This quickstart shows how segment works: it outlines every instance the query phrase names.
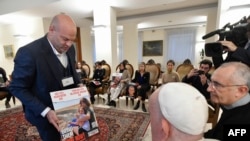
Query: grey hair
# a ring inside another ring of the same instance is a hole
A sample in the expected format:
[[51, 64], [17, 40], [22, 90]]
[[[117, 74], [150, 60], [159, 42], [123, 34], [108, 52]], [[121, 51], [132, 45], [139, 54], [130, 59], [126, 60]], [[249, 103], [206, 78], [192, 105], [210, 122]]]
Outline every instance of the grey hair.
[[219, 67], [222, 68], [228, 67], [232, 67], [234, 68], [234, 72], [232, 73], [231, 80], [235, 82], [236, 81], [241, 84], [246, 84], [249, 89], [250, 87], [250, 68], [246, 65], [240, 62], [227, 62], [229, 63], [224, 63]]

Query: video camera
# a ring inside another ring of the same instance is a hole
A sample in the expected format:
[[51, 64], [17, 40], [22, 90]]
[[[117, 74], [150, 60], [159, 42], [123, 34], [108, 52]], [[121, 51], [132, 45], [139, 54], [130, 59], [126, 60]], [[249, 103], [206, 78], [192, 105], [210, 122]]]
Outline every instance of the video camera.
[[[206, 39], [211, 37], [218, 33], [219, 36], [219, 41], [225, 40], [230, 41], [231, 41], [238, 47], [244, 47], [247, 42], [248, 42], [247, 31], [247, 25], [248, 25], [246, 16], [245, 18], [244, 16], [241, 20], [231, 25], [228, 22], [222, 29], [218, 29], [207, 34], [202, 37], [202, 39]], [[220, 45], [222, 44], [218, 42], [214, 42], [212, 43], [206, 43], [205, 46], [205, 55], [209, 57], [217, 57], [222, 56], [222, 54], [226, 53], [225, 48], [227, 48], [227, 47]], [[250, 17], [249, 15], [248, 20]]]

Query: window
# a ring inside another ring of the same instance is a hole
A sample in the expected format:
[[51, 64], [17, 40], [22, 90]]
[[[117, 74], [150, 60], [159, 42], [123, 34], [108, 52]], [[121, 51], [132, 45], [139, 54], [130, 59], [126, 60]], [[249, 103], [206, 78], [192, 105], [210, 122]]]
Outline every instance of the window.
[[176, 66], [182, 63], [185, 59], [189, 58], [193, 63], [194, 61], [195, 46], [196, 28], [181, 28], [179, 29], [172, 29], [166, 30], [166, 53], [164, 54], [167, 54], [165, 58], [165, 62], [170, 59], [172, 59], [176, 62]]

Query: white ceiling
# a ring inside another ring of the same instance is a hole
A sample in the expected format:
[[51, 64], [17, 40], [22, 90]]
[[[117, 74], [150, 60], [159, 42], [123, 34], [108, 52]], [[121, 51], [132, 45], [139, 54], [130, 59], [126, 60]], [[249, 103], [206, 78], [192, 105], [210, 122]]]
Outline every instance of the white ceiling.
[[[14, 24], [18, 23], [23, 20], [27, 20], [33, 18], [41, 17], [46, 18], [50, 18], [59, 13], [66, 13], [73, 17], [80, 27], [84, 18], [85, 19], [92, 21], [93, 17], [93, 6], [102, 6], [105, 4], [109, 5], [115, 8], [117, 12], [117, 25], [121, 24], [124, 22], [137, 22], [140, 29], [154, 28], [165, 27], [190, 25], [199, 24], [204, 24], [206, 20], [207, 13], [212, 10], [217, 10], [218, 0], [17, 0], [0, 0], [0, 24]], [[238, 3], [245, 0], [237, 0], [237, 4]]]
[[194, 24], [204, 24], [206, 21], [206, 17], [209, 10], [216, 10], [217, 6], [218, 0], [17, 0], [0, 0], [0, 24], [14, 24], [27, 19], [41, 17], [46, 18], [50, 18], [57, 14], [62, 12], [68, 14], [74, 18], [74, 19], [80, 27], [83, 20], [86, 19], [91, 21], [93, 18], [93, 6], [100, 6], [102, 2], [111, 6], [115, 8], [117, 12], [117, 21], [118, 25], [124, 22], [135, 22], [139, 23], [138, 28], [152, 28], [172, 26], [175, 25], [180, 26]]
[[[111, 6], [116, 9], [117, 20], [117, 24], [120, 25], [126, 22], [134, 22], [138, 23], [138, 29], [148, 29], [166, 27], [178, 27], [198, 25], [202, 25], [206, 24], [207, 14], [211, 11], [217, 10], [218, 0], [17, 0], [0, 0], [0, 25], [5, 24], [17, 24], [21, 21], [26, 21], [30, 19], [37, 18], [50, 18], [59, 13], [66, 13], [74, 18], [74, 19], [80, 27], [90, 21], [90, 23], [93, 22], [93, 8], [97, 6], [101, 6], [104, 4]], [[245, 5], [250, 8], [250, 4], [249, 0], [227, 0], [225, 4], [236, 6], [241, 5]], [[236, 17], [240, 19], [242, 17]]]

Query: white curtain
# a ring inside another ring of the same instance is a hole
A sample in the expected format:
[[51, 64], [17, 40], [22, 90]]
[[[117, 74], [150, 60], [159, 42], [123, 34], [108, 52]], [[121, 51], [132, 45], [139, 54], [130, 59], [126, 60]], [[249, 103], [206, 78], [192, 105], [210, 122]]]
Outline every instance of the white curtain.
[[143, 61], [142, 54], [143, 38], [143, 31], [139, 31], [138, 34], [138, 54], [139, 52], [138, 57], [138, 62], [142, 62]]
[[185, 59], [189, 58], [190, 59], [192, 63], [194, 63], [195, 55], [195, 44], [196, 32], [196, 28], [181, 28], [177, 29], [166, 29], [165, 39], [166, 43], [165, 46], [166, 50], [165, 55], [166, 53], [166, 57], [164, 57], [164, 61], [167, 62], [167, 60], [171, 59], [175, 61], [176, 65], [174, 66], [177, 66], [182, 63]]
[[[96, 53], [95, 42], [95, 36], [93, 35], [91, 35], [92, 45], [93, 50], [92, 54], [92, 58], [94, 61], [95, 63], [97, 61], [96, 57]], [[98, 61], [100, 61], [99, 59]]]
[[121, 62], [124, 58], [124, 56], [123, 51], [124, 53], [123, 48], [123, 33], [121, 32], [122, 33], [118, 33], [117, 36], [117, 53], [119, 62]]

